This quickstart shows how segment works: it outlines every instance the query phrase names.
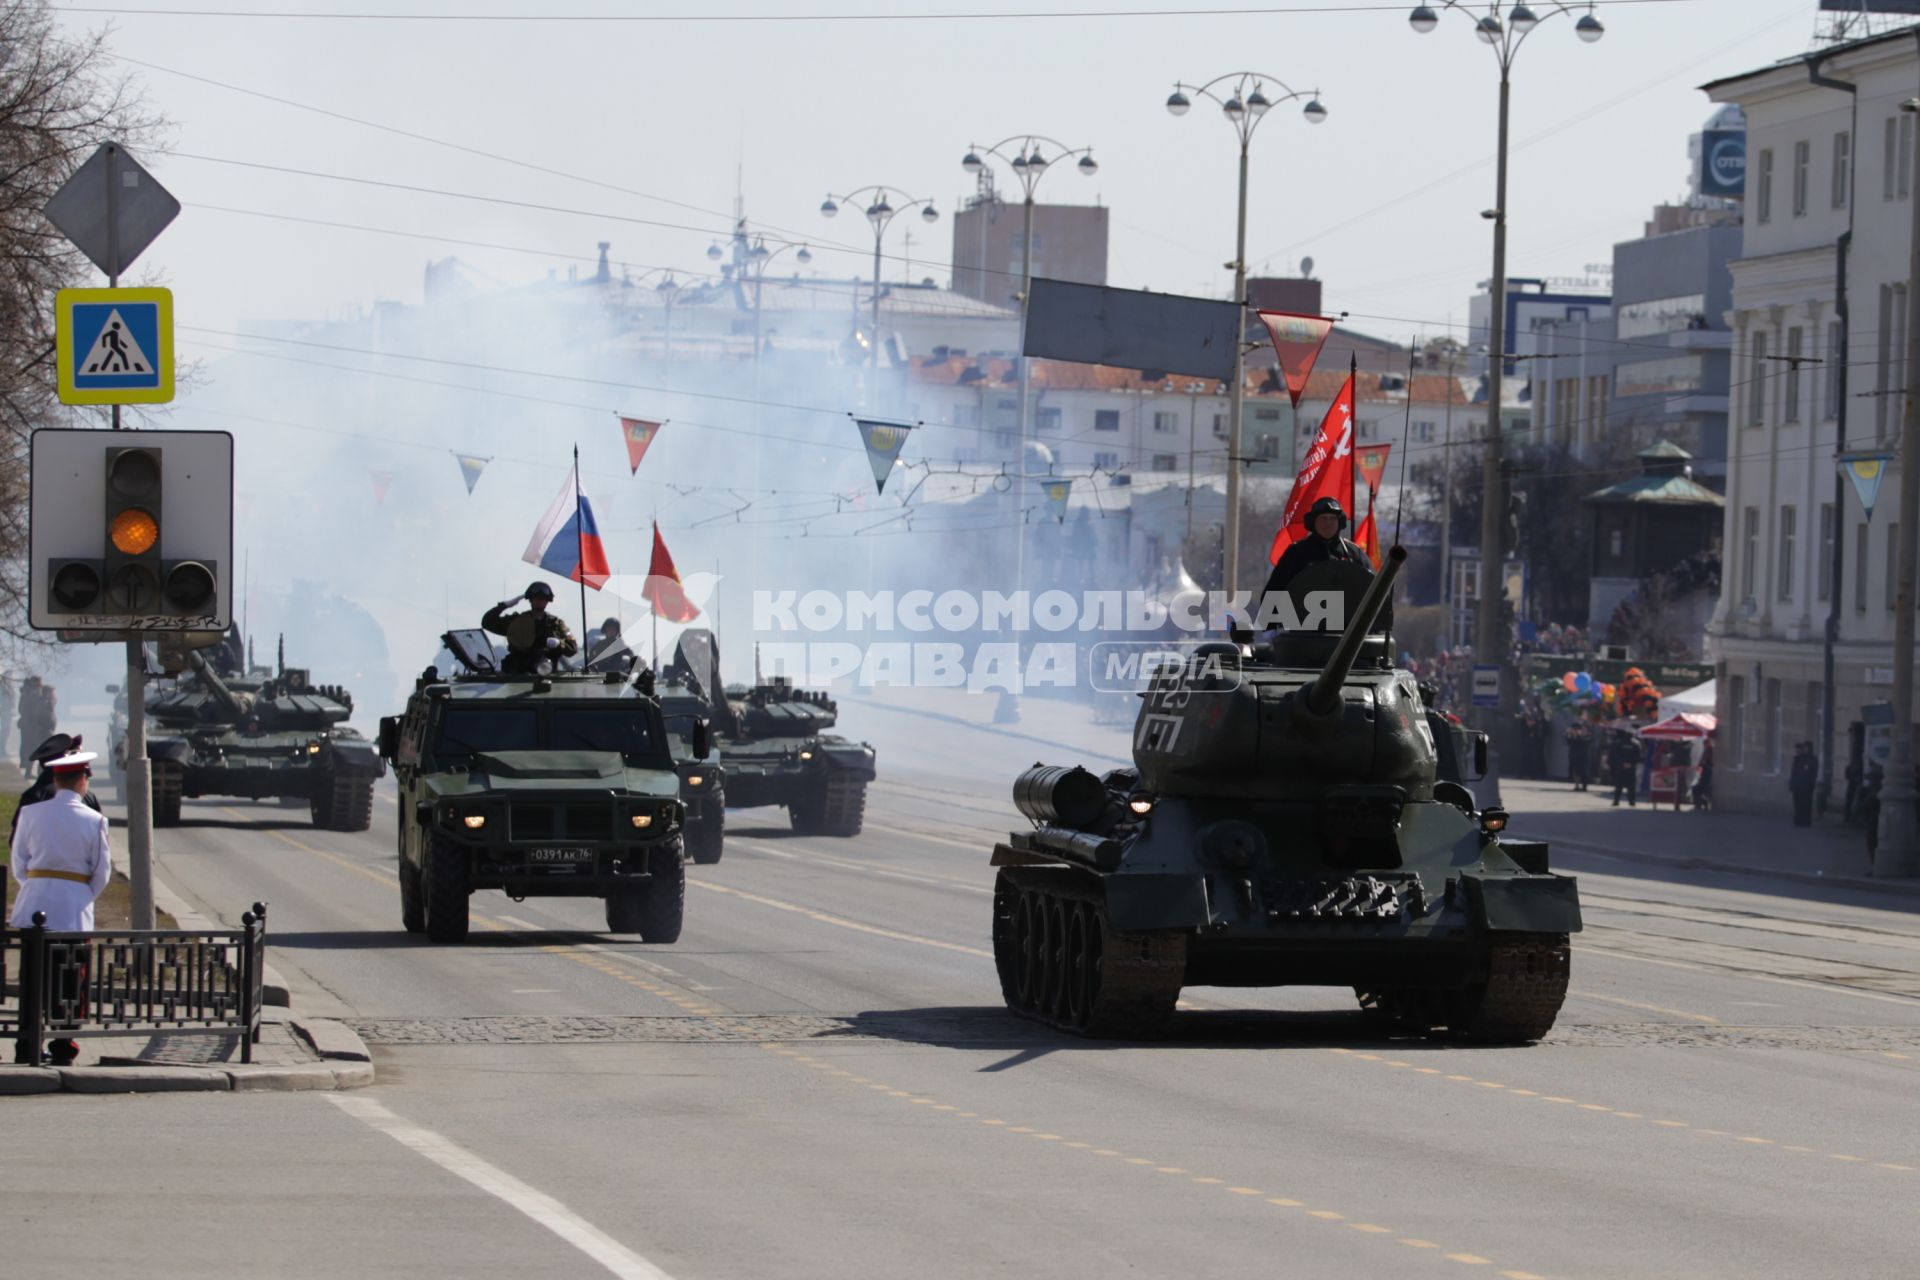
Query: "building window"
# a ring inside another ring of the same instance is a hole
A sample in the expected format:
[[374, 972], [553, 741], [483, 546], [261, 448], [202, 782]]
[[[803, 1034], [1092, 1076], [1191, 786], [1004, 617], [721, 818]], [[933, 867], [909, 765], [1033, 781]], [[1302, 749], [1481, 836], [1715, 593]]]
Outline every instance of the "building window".
[[1742, 577], [1742, 597], [1746, 600], [1754, 600], [1756, 593], [1759, 528], [1759, 512], [1757, 507], [1746, 507], [1743, 512]]
[[1729, 722], [1727, 745], [1730, 749], [1731, 759], [1726, 766], [1731, 770], [1740, 770], [1744, 768], [1746, 719], [1746, 679], [1735, 675], [1728, 680], [1728, 692], [1727, 709]]
[[1896, 178], [1899, 165], [1898, 116], [1889, 116], [1884, 121], [1883, 144], [1883, 200], [1892, 201], [1896, 195]]
[[1433, 441], [1435, 432], [1435, 424], [1430, 421], [1418, 421], [1413, 424], [1413, 436], [1416, 441], [1423, 443], [1429, 443]]
[[1276, 461], [1280, 458], [1282, 438], [1276, 434], [1263, 433], [1256, 438], [1256, 457], [1263, 461]]
[[1254, 416], [1257, 421], [1268, 422], [1278, 422], [1281, 417], [1281, 411], [1276, 408], [1259, 408], [1255, 410]]
[[1847, 206], [1850, 193], [1851, 171], [1851, 132], [1842, 131], [1835, 134], [1833, 140], [1833, 154], [1831, 204], [1834, 209], [1841, 209]]
[[1753, 336], [1751, 350], [1751, 372], [1747, 398], [1748, 402], [1747, 425], [1752, 428], [1764, 425], [1766, 391], [1768, 367], [1768, 335], [1764, 332], [1757, 332]]
[[1001, 398], [996, 401], [996, 413], [1011, 414], [1018, 412], [1019, 405], [1017, 399], [1007, 398]]
[[1890, 422], [1898, 424], [1901, 412], [1895, 403], [1896, 393], [1904, 383], [1904, 357], [1907, 321], [1906, 286], [1902, 283], [1881, 285], [1879, 338], [1877, 355], [1878, 395], [1875, 399], [1876, 430], [1883, 436], [1888, 432]]
[[1587, 383], [1587, 404], [1585, 437], [1590, 442], [1597, 441], [1601, 435], [1606, 421], [1609, 406], [1610, 380], [1609, 375], [1591, 375]]
[[1787, 423], [1798, 423], [1801, 419], [1800, 397], [1801, 389], [1800, 367], [1803, 350], [1803, 329], [1796, 326], [1788, 329], [1786, 333], [1786, 364], [1784, 375], [1783, 417]]
[[1177, 468], [1177, 455], [1168, 453], [1157, 453], [1152, 455], [1151, 462], [1151, 471], [1156, 472], [1174, 472]]
[[1912, 166], [1914, 149], [1914, 116], [1903, 112], [1898, 115], [1897, 170], [1897, 196], [1903, 200], [1909, 196], [1911, 189]]
[[1857, 614], [1865, 614], [1867, 607], [1867, 558], [1869, 547], [1869, 525], [1861, 521], [1856, 527], [1856, 547], [1854, 559], [1854, 607]]
[[1217, 437], [1224, 438], [1227, 433], [1227, 415], [1223, 413], [1217, 413], [1213, 414], [1212, 428], [1213, 434]]
[[1763, 224], [1769, 222], [1771, 217], [1771, 187], [1773, 172], [1773, 153], [1771, 149], [1762, 149], [1759, 153], [1755, 187], [1755, 209], [1757, 222]]
[[1777, 774], [1781, 769], [1782, 710], [1781, 701], [1781, 681], [1777, 679], [1767, 679], [1764, 684], [1763, 726], [1764, 740], [1764, 754], [1769, 772]]
[[981, 411], [979, 405], [963, 405], [955, 409], [954, 416], [955, 425], [966, 427], [977, 427], [981, 425]]
[[1036, 426], [1038, 430], [1059, 430], [1062, 424], [1062, 410], [1057, 407], [1043, 407], [1036, 410]]
[[1891, 522], [1887, 527], [1886, 547], [1887, 553], [1884, 571], [1885, 609], [1890, 613], [1894, 608], [1897, 586], [1897, 571], [1899, 527], [1898, 522]]
[[1609, 531], [1609, 555], [1616, 560], [1624, 554], [1624, 530], [1615, 528]]
[[1810, 141], [1800, 140], [1794, 144], [1792, 183], [1792, 210], [1795, 217], [1804, 216], [1807, 211], [1810, 168]]
[[1797, 508], [1783, 505], [1779, 510], [1778, 532], [1777, 537], [1778, 545], [1777, 598], [1782, 601], [1789, 601], [1793, 594], [1796, 541]]
[[1094, 411], [1094, 429], [1101, 431], [1117, 431], [1120, 426], [1120, 411], [1104, 409]]
[[1843, 365], [1842, 330], [1839, 321], [1829, 322], [1827, 333], [1827, 349], [1823, 374], [1823, 417], [1827, 420], [1837, 420], [1840, 414], [1841, 400], [1841, 374]]
[[1111, 472], [1119, 470], [1119, 453], [1112, 451], [1096, 451], [1093, 456], [1093, 467], [1096, 471]]
[[1818, 549], [1818, 562], [1816, 566], [1817, 598], [1821, 602], [1826, 602], [1831, 598], [1832, 586], [1832, 563], [1837, 531], [1836, 507], [1830, 503], [1821, 504]]
[[[1807, 723], [1810, 727], [1809, 738], [1815, 744], [1816, 756], [1823, 756], [1826, 748], [1824, 694], [1824, 684], [1819, 681], [1809, 681], [1807, 685]], [[1831, 777], [1830, 767], [1824, 770]]]
[[1176, 413], [1168, 411], [1156, 411], [1153, 415], [1153, 429], [1157, 432], [1172, 432], [1177, 429], [1178, 417]]

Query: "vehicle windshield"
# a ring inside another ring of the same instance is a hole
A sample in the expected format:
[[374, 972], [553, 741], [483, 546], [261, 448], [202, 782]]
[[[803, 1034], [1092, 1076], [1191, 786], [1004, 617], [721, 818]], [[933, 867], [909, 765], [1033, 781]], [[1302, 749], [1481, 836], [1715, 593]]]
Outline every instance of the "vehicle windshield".
[[453, 707], [448, 709], [442, 721], [435, 747], [435, 756], [442, 760], [467, 758], [474, 753], [536, 749], [539, 745], [537, 712], [531, 708], [499, 708]]
[[655, 750], [646, 714], [634, 707], [614, 708], [556, 708], [551, 711], [547, 746], [556, 750], [616, 751], [628, 757], [650, 754]]

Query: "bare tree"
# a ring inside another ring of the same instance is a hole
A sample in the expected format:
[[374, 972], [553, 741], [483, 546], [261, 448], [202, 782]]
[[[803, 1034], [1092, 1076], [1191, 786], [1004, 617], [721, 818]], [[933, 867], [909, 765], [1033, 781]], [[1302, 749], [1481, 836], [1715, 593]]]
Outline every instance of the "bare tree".
[[156, 141], [163, 125], [112, 65], [105, 30], [78, 38], [57, 30], [46, 0], [13, 0], [0, 7], [0, 336], [0, 562], [0, 649], [17, 658], [21, 647], [39, 638], [26, 627], [28, 451], [32, 431], [63, 420], [55, 395], [54, 304], [57, 290], [86, 282], [91, 266], [41, 214], [45, 203], [98, 144], [109, 139], [136, 146]]

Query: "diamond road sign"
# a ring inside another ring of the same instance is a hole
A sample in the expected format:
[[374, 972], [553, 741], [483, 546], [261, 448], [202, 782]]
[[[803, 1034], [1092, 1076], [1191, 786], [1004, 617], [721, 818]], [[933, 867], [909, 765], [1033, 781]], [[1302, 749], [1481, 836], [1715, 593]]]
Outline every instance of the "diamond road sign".
[[60, 290], [56, 302], [56, 355], [59, 401], [76, 405], [163, 403], [174, 399], [174, 375], [171, 291], [163, 288]]
[[118, 278], [175, 218], [181, 210], [179, 202], [117, 143], [100, 145], [42, 209], [46, 218], [110, 278]]

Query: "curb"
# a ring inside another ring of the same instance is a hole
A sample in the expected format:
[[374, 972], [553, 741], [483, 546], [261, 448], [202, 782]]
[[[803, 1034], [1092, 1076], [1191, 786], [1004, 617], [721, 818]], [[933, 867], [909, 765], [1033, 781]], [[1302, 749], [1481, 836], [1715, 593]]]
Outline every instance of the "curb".
[[321, 1055], [321, 1061], [296, 1065], [238, 1064], [202, 1067], [168, 1065], [60, 1067], [0, 1066], [0, 1097], [57, 1093], [110, 1094], [186, 1092], [253, 1092], [340, 1091], [373, 1085], [376, 1077], [370, 1054], [361, 1038], [346, 1024], [329, 1019], [295, 1020], [287, 1025]]
[[1636, 850], [1632, 851], [1590, 844], [1575, 840], [1549, 839], [1550, 847], [1600, 856], [1622, 861], [1681, 869], [1743, 875], [1765, 879], [1773, 879], [1824, 887], [1832, 887], [1910, 897], [1920, 897], [1920, 880], [1915, 881], [1843, 876], [1831, 876], [1792, 869], [1762, 867], [1691, 856], [1673, 857]]

